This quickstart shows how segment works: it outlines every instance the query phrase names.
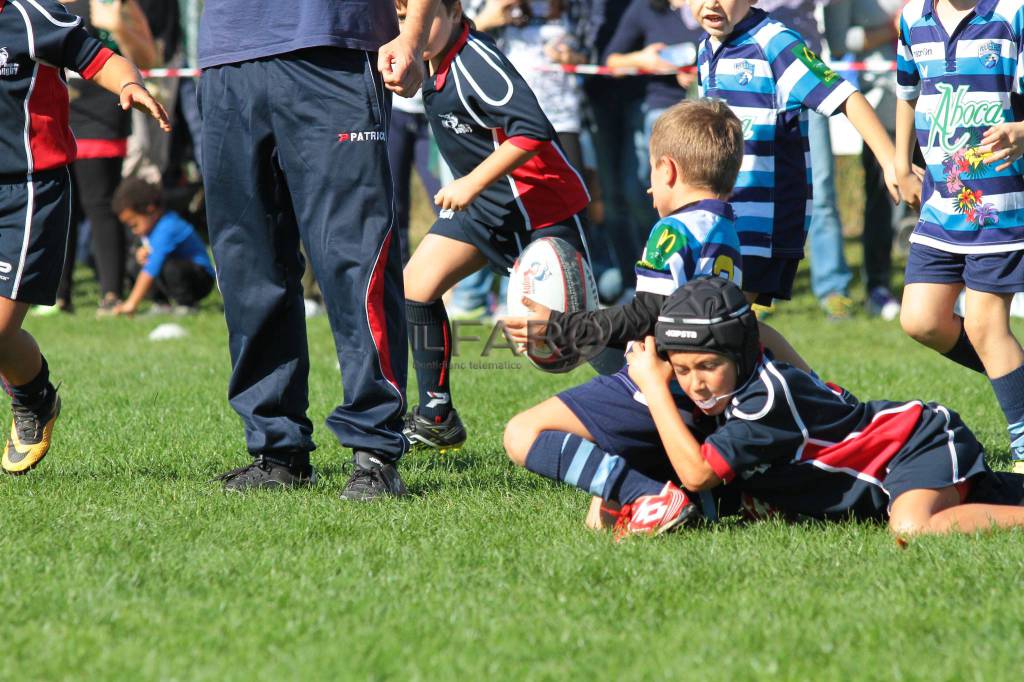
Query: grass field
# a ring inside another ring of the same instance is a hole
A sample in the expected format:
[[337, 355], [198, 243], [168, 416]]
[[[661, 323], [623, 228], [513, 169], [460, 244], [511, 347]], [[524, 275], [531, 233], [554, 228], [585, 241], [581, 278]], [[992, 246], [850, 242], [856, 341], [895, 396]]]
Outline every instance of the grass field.
[[[513, 413], [589, 376], [587, 369], [556, 377], [529, 368], [456, 371], [452, 390], [472, 433], [468, 447], [449, 457], [415, 453], [402, 466], [412, 497], [363, 505], [339, 501], [347, 456], [321, 423], [341, 395], [329, 330], [325, 318], [311, 320], [311, 415], [317, 424], [315, 463], [324, 476], [312, 491], [226, 496], [210, 478], [245, 461], [240, 424], [224, 399], [229, 368], [224, 321], [216, 309], [184, 321], [189, 339], [151, 344], [145, 336], [161, 319], [95, 321], [86, 302], [78, 316], [29, 321], [63, 387], [64, 411], [52, 453], [29, 477], [1, 479], [0, 629], [7, 653], [0, 661], [0, 680], [492, 679], [839, 680], [1018, 680], [1024, 670], [1023, 533], [923, 539], [900, 551], [881, 526], [853, 524], [810, 526], [731, 525], [618, 544], [581, 526], [587, 500], [582, 493], [548, 483], [508, 464], [499, 445], [503, 425]], [[975, 429], [997, 467], [1008, 466], [1004, 421], [984, 379], [951, 365], [902, 336], [897, 324], [861, 318], [828, 325], [805, 291], [773, 321], [823, 374], [865, 397], [937, 399], [958, 410]], [[462, 359], [478, 362], [479, 346], [468, 346]]]

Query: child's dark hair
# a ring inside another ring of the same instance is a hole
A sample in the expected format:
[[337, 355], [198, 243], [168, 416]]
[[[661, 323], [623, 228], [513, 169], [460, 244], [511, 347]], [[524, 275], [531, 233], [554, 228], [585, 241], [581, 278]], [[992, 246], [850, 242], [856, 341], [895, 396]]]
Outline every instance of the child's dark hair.
[[126, 210], [130, 210], [143, 215], [154, 205], [157, 209], [163, 208], [163, 194], [160, 186], [138, 178], [128, 178], [120, 184], [113, 195], [112, 207], [116, 215]]
[[667, 109], [656, 121], [650, 139], [651, 155], [655, 162], [665, 155], [677, 162], [686, 184], [706, 188], [724, 197], [731, 194], [742, 162], [744, 142], [742, 124], [726, 103], [718, 100], [701, 99], [683, 101]]

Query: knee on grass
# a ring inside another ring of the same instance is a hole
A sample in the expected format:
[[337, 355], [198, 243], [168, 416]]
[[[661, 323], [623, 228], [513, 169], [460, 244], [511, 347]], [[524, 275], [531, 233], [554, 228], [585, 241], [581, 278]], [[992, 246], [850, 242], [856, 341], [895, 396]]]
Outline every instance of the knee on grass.
[[528, 413], [523, 412], [513, 417], [506, 425], [503, 436], [503, 443], [506, 453], [511, 461], [518, 466], [525, 466], [527, 456], [540, 431], [535, 423], [529, 418]]

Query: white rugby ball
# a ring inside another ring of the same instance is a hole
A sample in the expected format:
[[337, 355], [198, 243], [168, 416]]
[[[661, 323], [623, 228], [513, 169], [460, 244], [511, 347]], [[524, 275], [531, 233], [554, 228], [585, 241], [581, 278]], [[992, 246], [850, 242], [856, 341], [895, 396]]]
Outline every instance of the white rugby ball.
[[[506, 302], [509, 317], [527, 316], [530, 312], [521, 301], [524, 297], [560, 312], [572, 312], [597, 309], [598, 305], [597, 287], [589, 263], [571, 244], [557, 237], [543, 237], [529, 244], [521, 253], [511, 270]], [[588, 359], [584, 353], [576, 352], [564, 355], [542, 342], [533, 342], [527, 349], [527, 357], [537, 368], [551, 372], [567, 372]]]

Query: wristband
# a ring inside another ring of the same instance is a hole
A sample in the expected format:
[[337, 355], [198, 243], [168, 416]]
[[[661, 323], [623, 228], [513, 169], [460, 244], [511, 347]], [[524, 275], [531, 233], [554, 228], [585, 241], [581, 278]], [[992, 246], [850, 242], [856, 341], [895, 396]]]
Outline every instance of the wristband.
[[131, 85], [135, 85], [140, 87], [144, 90], [147, 90], [146, 86], [142, 83], [135, 81], [131, 81], [126, 83], [120, 88], [120, 92], [123, 92], [124, 89]]

